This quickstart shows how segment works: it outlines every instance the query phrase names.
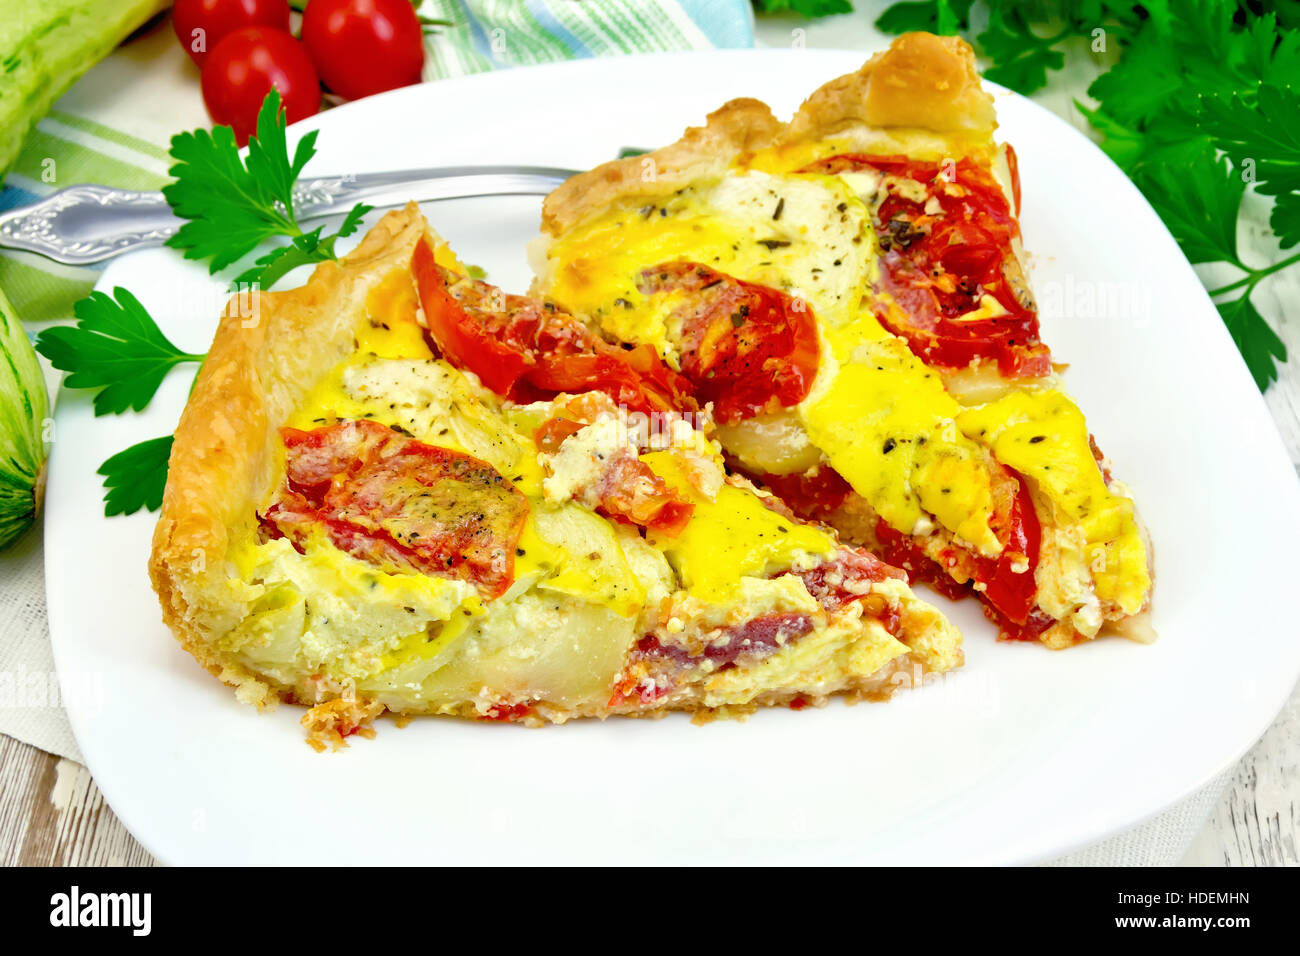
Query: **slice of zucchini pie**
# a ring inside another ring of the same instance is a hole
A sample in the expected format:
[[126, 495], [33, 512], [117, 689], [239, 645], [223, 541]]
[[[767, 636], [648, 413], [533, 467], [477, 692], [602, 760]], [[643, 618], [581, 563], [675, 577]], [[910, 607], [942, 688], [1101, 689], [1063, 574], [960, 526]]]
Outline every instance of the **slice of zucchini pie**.
[[647, 154], [615, 160], [566, 181], [544, 201], [541, 239], [531, 249], [538, 277], [533, 289], [612, 338], [655, 350], [687, 379], [685, 390], [710, 406], [729, 465], [761, 482], [800, 515], [828, 522], [845, 536], [950, 595], [975, 594], [1003, 637], [1066, 648], [1110, 632], [1150, 641], [1151, 564], [1148, 545], [1130, 491], [1113, 474], [1041, 337], [1020, 239], [1018, 165], [1011, 147], [996, 142], [994, 100], [981, 86], [971, 48], [958, 38], [915, 33], [902, 36], [855, 72], [826, 82], [784, 124], [756, 99], [734, 99], [673, 143]]
[[[466, 277], [453, 255], [413, 206], [384, 216], [349, 257], [321, 265], [303, 288], [257, 295], [251, 316], [230, 305], [179, 425], [150, 567], [166, 621], [184, 647], [249, 703], [288, 701], [311, 707], [303, 720], [315, 745], [339, 741], [385, 711], [529, 723], [681, 710], [738, 715], [761, 705], [806, 706], [839, 692], [873, 698], [961, 664], [960, 636], [936, 610], [912, 596], [903, 573], [791, 512], [743, 478], [725, 475], [718, 447], [666, 398], [675, 376], [653, 353], [610, 346], [564, 313]], [[500, 356], [485, 376], [458, 367], [466, 350]]]

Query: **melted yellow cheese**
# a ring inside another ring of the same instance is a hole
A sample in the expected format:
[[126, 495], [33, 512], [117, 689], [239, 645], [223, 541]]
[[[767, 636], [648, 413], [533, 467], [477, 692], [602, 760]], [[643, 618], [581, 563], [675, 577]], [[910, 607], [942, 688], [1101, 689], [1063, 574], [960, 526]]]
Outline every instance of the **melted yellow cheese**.
[[829, 335], [831, 357], [819, 374], [816, 387], [798, 410], [813, 443], [822, 450], [831, 464], [892, 528], [904, 533], [925, 533], [927, 514], [985, 555], [998, 554], [1002, 548], [991, 528], [992, 498], [986, 455], [977, 445], [959, 432], [954, 421], [961, 408], [945, 390], [940, 377], [914, 356], [903, 341], [865, 322]]
[[693, 488], [676, 457], [670, 452], [655, 452], [642, 456], [642, 460], [673, 489], [696, 505], [688, 526], [675, 538], [650, 531], [646, 539], [667, 556], [688, 592], [707, 603], [723, 604], [734, 601], [741, 576], [764, 577], [777, 570], [790, 568], [804, 555], [829, 556], [835, 549], [833, 537], [814, 527], [794, 522], [765, 507], [756, 494], [746, 489], [724, 484], [712, 502]]
[[1127, 614], [1137, 613], [1145, 603], [1150, 584], [1145, 547], [1139, 532], [1131, 499], [1109, 492], [1091, 449], [1088, 429], [1082, 412], [1060, 390], [1016, 391], [994, 402], [961, 412], [956, 421], [965, 434], [990, 448], [998, 460], [1031, 479], [1039, 492], [1050, 500], [1067, 519], [1078, 524], [1087, 540], [1087, 559], [1098, 597], [1116, 604]]
[[765, 148], [742, 157], [737, 165], [741, 168], [769, 173], [790, 173], [807, 166], [818, 160], [852, 151], [848, 145], [837, 141], [827, 140], [825, 141], [803, 141]]
[[419, 358], [428, 359], [433, 357], [416, 317], [418, 302], [409, 274], [400, 272], [388, 277], [368, 295], [366, 319], [359, 324], [356, 334], [358, 351], [371, 353], [383, 358]]
[[672, 314], [680, 298], [672, 293], [646, 297], [636, 287], [641, 270], [663, 263], [689, 259], [731, 276], [776, 288], [808, 302], [819, 318], [837, 326], [857, 317], [865, 285], [872, 273], [870, 229], [866, 207], [840, 180], [826, 176], [775, 176], [755, 172], [689, 188], [660, 204], [634, 208], [616, 208], [559, 238], [547, 252], [552, 266], [548, 294], [572, 310], [596, 318], [607, 332], [625, 341], [651, 344], [670, 359], [676, 352]]
[[[390, 359], [432, 359], [432, 354], [426, 342], [417, 317], [418, 300], [410, 272], [396, 269], [378, 283], [367, 296], [364, 319], [358, 323], [354, 334], [358, 353]], [[344, 377], [347, 369], [357, 362], [358, 354], [343, 361], [320, 380], [304, 398], [286, 423], [291, 427], [307, 430], [331, 423], [337, 419], [359, 419], [367, 417], [367, 403], [354, 400], [344, 388]], [[450, 251], [445, 245], [440, 249]]]
[[[1060, 392], [1025, 391], [996, 377], [996, 389], [959, 391], [966, 405], [954, 400], [941, 379], [875, 319], [869, 297], [879, 269], [869, 211], [885, 177], [869, 171], [833, 176], [793, 174], [819, 158], [851, 150], [839, 141], [770, 148], [740, 158], [721, 181], [696, 183], [657, 205], [612, 210], [557, 239], [549, 248], [549, 293], [562, 304], [596, 318], [608, 333], [623, 341], [652, 343], [673, 361], [682, 332], [673, 316], [685, 297], [677, 292], [644, 297], [634, 287], [639, 271], [664, 261], [693, 260], [737, 277], [783, 290], [809, 301], [817, 318], [823, 359], [811, 394], [796, 408], [777, 416], [729, 425], [718, 431], [730, 453], [769, 472], [788, 473], [808, 468], [810, 455], [818, 451], [891, 526], [902, 533], [928, 533], [932, 520], [987, 557], [1002, 551], [992, 526], [991, 456], [1028, 476], [1056, 509], [1055, 521], [1068, 538], [1082, 532], [1096, 596], [1133, 614], [1144, 604], [1150, 585], [1146, 554], [1129, 499], [1108, 493], [1090, 453], [1084, 416]], [[1004, 309], [987, 295], [969, 319], [997, 317]], [[785, 439], [775, 448], [772, 434], [792, 425], [806, 431], [806, 442]], [[909, 180], [894, 180], [893, 187], [923, 201], [925, 192]], [[932, 148], [918, 139], [908, 150], [927, 156]], [[976, 401], [993, 403], [966, 411]]]
[[343, 385], [344, 376], [355, 360], [350, 356], [320, 379], [307, 394], [285, 423], [290, 427], [306, 431], [336, 423], [340, 420], [367, 418], [366, 403], [357, 401], [350, 396]]

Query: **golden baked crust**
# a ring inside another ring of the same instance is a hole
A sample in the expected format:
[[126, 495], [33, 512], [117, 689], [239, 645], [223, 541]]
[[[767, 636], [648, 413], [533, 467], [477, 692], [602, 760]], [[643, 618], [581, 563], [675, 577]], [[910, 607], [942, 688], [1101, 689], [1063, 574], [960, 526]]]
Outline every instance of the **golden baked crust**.
[[941, 37], [926, 33], [908, 33], [897, 38], [888, 49], [874, 56], [856, 72], [831, 81], [814, 92], [803, 104], [779, 137], [781, 143], [833, 137], [849, 126], [920, 128], [938, 133], [990, 136], [997, 125], [991, 96], [982, 89], [971, 47], [959, 37]]
[[610, 161], [569, 179], [548, 196], [543, 207], [543, 228], [554, 235], [566, 231], [616, 201], [649, 200], [668, 195], [697, 180], [721, 175], [740, 155], [772, 145], [783, 126], [765, 103], [743, 98], [731, 101], [709, 114], [705, 126], [688, 128], [677, 142], [645, 154]]
[[237, 623], [228, 587], [232, 543], [254, 533], [255, 514], [283, 479], [284, 463], [279, 428], [315, 382], [353, 349], [353, 332], [369, 291], [377, 280], [395, 268], [405, 266], [426, 227], [416, 204], [386, 214], [352, 253], [337, 261], [319, 264], [305, 286], [283, 292], [237, 296], [229, 302], [175, 434], [165, 492], [148, 568], [167, 624], [182, 645], [212, 673], [243, 690], [242, 696], [258, 704], [267, 702], [269, 689], [283, 696], [290, 688], [267, 686], [266, 680], [234, 662], [221, 659], [208, 639]]
[[767, 105], [755, 99], [735, 99], [708, 115], [705, 126], [688, 128], [679, 141], [643, 155], [613, 160], [569, 179], [548, 196], [543, 206], [542, 229], [553, 236], [560, 235], [617, 202], [629, 203], [668, 196], [692, 182], [719, 177], [740, 156], [764, 149], [834, 138], [846, 141], [852, 148], [880, 152], [908, 152], [913, 155], [942, 154], [953, 142], [990, 147], [996, 123], [992, 98], [982, 89], [970, 46], [960, 38], [910, 32], [896, 39], [889, 49], [874, 56], [856, 72], [832, 80], [811, 94], [788, 124], [778, 122]]

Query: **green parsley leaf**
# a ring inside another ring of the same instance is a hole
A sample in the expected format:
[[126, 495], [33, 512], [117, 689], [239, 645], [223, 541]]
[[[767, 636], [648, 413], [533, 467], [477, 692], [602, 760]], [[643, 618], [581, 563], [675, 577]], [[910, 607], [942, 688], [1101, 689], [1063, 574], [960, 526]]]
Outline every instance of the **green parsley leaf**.
[[316, 130], [301, 137], [291, 157], [287, 150], [286, 124], [278, 92], [272, 88], [259, 111], [256, 135], [249, 140], [247, 159], [240, 156], [232, 130], [218, 125], [211, 133], [200, 129], [173, 137], [170, 155], [177, 161], [169, 171], [176, 179], [162, 190], [176, 215], [188, 221], [165, 244], [181, 250], [187, 259], [208, 259], [210, 272], [216, 272], [243, 257], [264, 241], [277, 236], [289, 237], [293, 245], [266, 254], [236, 281], [260, 281], [265, 289], [296, 265], [334, 258], [334, 240], [353, 232], [370, 207], [359, 203], [348, 214], [341, 231], [323, 239], [319, 229], [306, 234], [298, 224], [293, 199], [294, 186], [305, 165], [315, 154]]
[[246, 162], [239, 154], [232, 129], [223, 126], [179, 134], [172, 139], [170, 153], [177, 162], [168, 171], [176, 180], [162, 189], [169, 204], [179, 217], [189, 220], [165, 244], [181, 250], [189, 259], [210, 259], [209, 270], [215, 272], [242, 257], [261, 242], [276, 235], [296, 235], [301, 232], [293, 215], [292, 188], [298, 174], [315, 152], [316, 131], [303, 136], [291, 161], [288, 155], [279, 95], [273, 88], [259, 112], [256, 137], [250, 139]]
[[1300, 6], [1292, 0], [1256, 0], [1256, 4], [1260, 7], [1262, 13], [1277, 17], [1278, 21], [1284, 28], [1291, 29], [1300, 28]]
[[1222, 318], [1245, 361], [1261, 393], [1277, 378], [1276, 363], [1287, 360], [1287, 351], [1285, 345], [1252, 304], [1247, 293], [1237, 299], [1216, 305]]
[[1162, 161], [1144, 163], [1135, 177], [1136, 183], [1164, 221], [1191, 263], [1204, 263], [1226, 261], [1244, 269], [1239, 257], [1236, 236], [1238, 215], [1246, 184], [1225, 157], [1216, 156], [1213, 147], [1194, 143], [1180, 153], [1166, 153]]
[[754, 0], [754, 8], [761, 13], [794, 13], [808, 19], [814, 19], [835, 14], [848, 13], [854, 9], [850, 0]]
[[975, 0], [920, 0], [905, 1], [892, 4], [875, 21], [876, 28], [888, 34], [899, 34], [912, 31], [928, 31], [943, 35], [951, 35], [968, 28], [971, 9]]
[[1293, 246], [1300, 240], [1300, 191], [1278, 195], [1270, 215], [1270, 226], [1279, 239], [1279, 244], [1284, 250]]
[[170, 369], [181, 363], [202, 361], [204, 355], [184, 353], [170, 342], [138, 300], [127, 289], [116, 287], [112, 297], [103, 292], [94, 292], [74, 305], [77, 325], [48, 328], [39, 333], [35, 348], [56, 368], [70, 373], [65, 383], [69, 388], [99, 388], [93, 400], [95, 415], [118, 414], [130, 409], [140, 411], [148, 404]]
[[238, 276], [232, 283], [232, 289], [255, 287], [269, 290], [286, 274], [299, 266], [329, 260], [336, 258], [335, 247], [336, 240], [355, 233], [364, 215], [373, 208], [364, 204], [357, 204], [346, 216], [338, 231], [322, 238], [323, 227], [293, 238], [290, 245], [275, 248], [256, 260], [253, 266]]
[[1000, 5], [992, 10], [988, 27], [977, 39], [982, 51], [995, 62], [984, 74], [988, 79], [1022, 93], [1030, 93], [1046, 85], [1046, 75], [1049, 70], [1059, 70], [1064, 62], [1064, 54], [1053, 46], [1062, 36], [1041, 37], [1022, 19], [1022, 14], [1013, 7], [1005, 12]]
[[1184, 93], [1189, 88], [1179, 57], [1172, 43], [1155, 41], [1155, 27], [1148, 27], [1140, 35], [1144, 39], [1125, 48], [1121, 60], [1098, 77], [1089, 87], [1088, 94], [1106, 105], [1104, 113], [1112, 120], [1135, 129], [1168, 108], [1171, 99]]
[[105, 516], [133, 514], [143, 508], [153, 512], [161, 506], [168, 470], [168, 462], [174, 438], [169, 435], [138, 443], [108, 458], [96, 472], [104, 477], [105, 498]]
[[1103, 137], [1101, 147], [1120, 168], [1130, 173], [1144, 153], [1146, 141], [1144, 134], [1136, 130], [1125, 126], [1101, 110], [1091, 110], [1076, 100], [1075, 105], [1079, 111]]
[[1300, 218], [1294, 214], [1295, 195], [1300, 192], [1300, 134], [1295, 119], [1300, 116], [1300, 92], [1264, 82], [1252, 90], [1204, 94], [1199, 97], [1198, 126], [1210, 135], [1217, 146], [1225, 151], [1239, 168], [1249, 171], [1259, 194], [1288, 198], [1274, 207], [1271, 223], [1283, 249], [1300, 243]]

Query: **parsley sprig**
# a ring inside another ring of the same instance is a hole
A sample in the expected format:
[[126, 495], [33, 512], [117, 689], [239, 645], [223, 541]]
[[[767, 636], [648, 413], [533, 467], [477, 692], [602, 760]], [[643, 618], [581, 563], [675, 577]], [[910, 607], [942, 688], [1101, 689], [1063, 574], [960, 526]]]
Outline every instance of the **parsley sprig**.
[[[71, 388], [97, 389], [92, 402], [96, 416], [144, 410], [167, 375], [177, 365], [202, 362], [204, 355], [181, 351], [162, 332], [139, 300], [123, 287], [116, 287], [111, 295], [96, 291], [75, 304], [76, 325], [47, 328], [39, 333], [35, 347], [56, 368], [70, 373], [64, 383]], [[137, 444], [105, 460], [98, 473], [105, 476], [105, 515], [132, 514], [143, 506], [155, 511], [161, 504], [172, 437], [166, 436]]]
[[108, 458], [96, 472], [104, 478], [106, 516], [133, 514], [143, 508], [153, 512], [161, 507], [173, 437], [168, 435], [137, 443]]
[[[325, 234], [322, 226], [305, 232], [298, 223], [292, 196], [298, 178], [315, 152], [316, 131], [304, 135], [290, 157], [279, 93], [271, 91], [259, 112], [256, 136], [249, 141], [247, 158], [241, 156], [230, 127], [178, 134], [171, 143], [173, 182], [162, 190], [174, 212], [186, 221], [168, 243], [190, 259], [207, 260], [212, 274], [233, 264], [270, 239], [287, 238], [290, 242], [271, 248], [235, 279], [235, 286], [269, 288], [294, 267], [336, 258], [336, 241], [355, 232], [371, 206], [356, 204], [335, 233]], [[42, 330], [35, 346], [57, 368], [69, 373], [64, 383], [72, 388], [93, 389], [95, 416], [144, 410], [170, 370], [184, 363], [201, 363], [206, 355], [184, 352], [171, 343], [141, 303], [126, 289], [117, 287], [111, 295], [95, 291], [74, 306], [76, 324]], [[106, 459], [97, 472], [104, 477], [106, 516], [160, 508], [173, 438], [169, 435], [140, 442]]]
[[256, 136], [250, 139], [246, 159], [239, 154], [232, 129], [223, 126], [179, 134], [172, 139], [170, 153], [176, 161], [169, 171], [176, 179], [162, 190], [174, 213], [187, 221], [166, 244], [183, 252], [185, 258], [207, 260], [212, 274], [230, 265], [269, 239], [286, 236], [291, 243], [269, 251], [235, 279], [235, 284], [270, 288], [295, 266], [332, 259], [336, 240], [354, 233], [371, 207], [361, 203], [351, 208], [338, 232], [323, 236], [323, 226], [306, 233], [297, 221], [293, 193], [298, 177], [314, 153], [318, 130], [303, 135], [290, 157], [279, 93], [272, 89], [259, 111]]
[[752, 0], [756, 11], [763, 13], [793, 13], [811, 19], [834, 14], [850, 12], [853, 8], [850, 0]]
[[73, 388], [98, 389], [92, 401], [96, 416], [143, 410], [152, 398], [168, 372], [178, 364], [203, 361], [204, 355], [183, 352], [167, 339], [140, 302], [125, 288], [115, 287], [112, 297], [103, 292], [93, 292], [74, 306], [77, 325], [48, 328], [39, 332], [36, 347], [58, 369], [70, 372], [64, 383]]

